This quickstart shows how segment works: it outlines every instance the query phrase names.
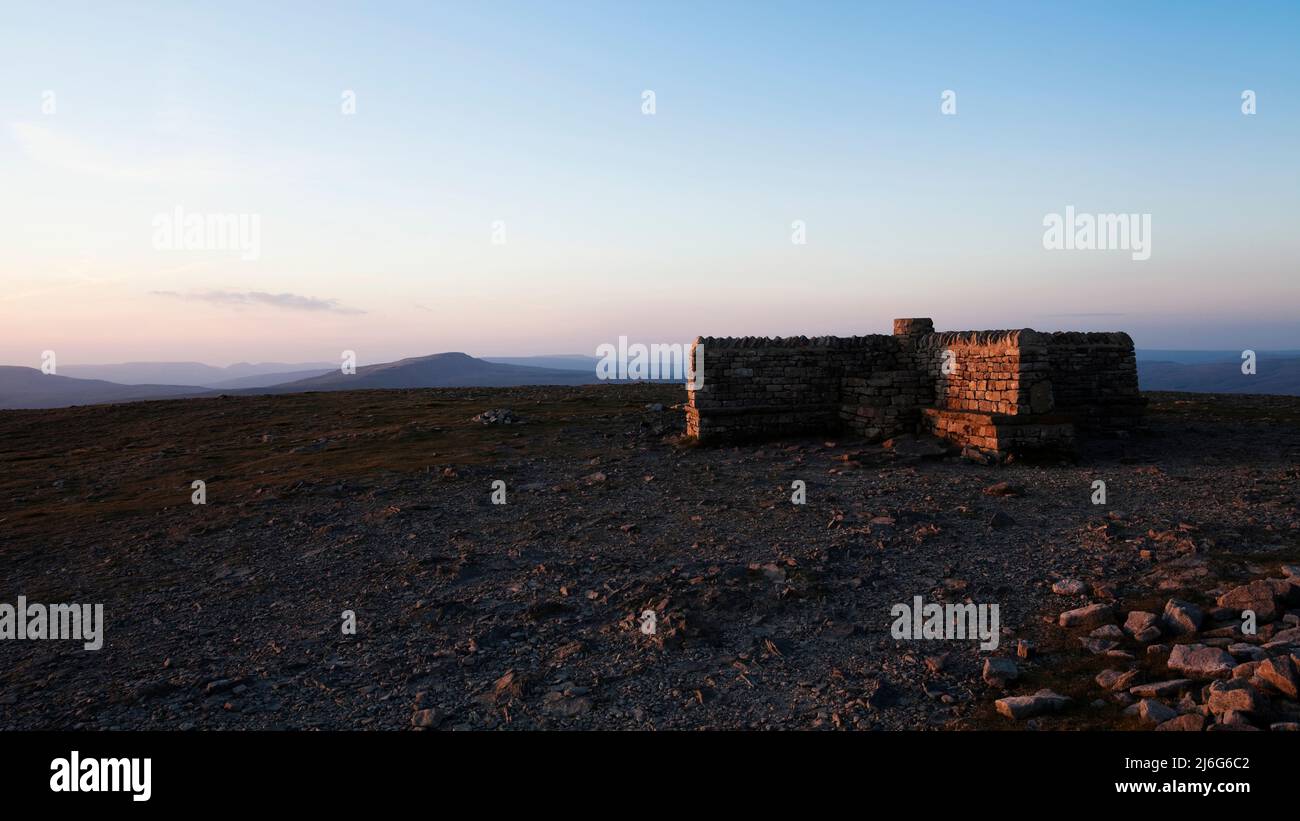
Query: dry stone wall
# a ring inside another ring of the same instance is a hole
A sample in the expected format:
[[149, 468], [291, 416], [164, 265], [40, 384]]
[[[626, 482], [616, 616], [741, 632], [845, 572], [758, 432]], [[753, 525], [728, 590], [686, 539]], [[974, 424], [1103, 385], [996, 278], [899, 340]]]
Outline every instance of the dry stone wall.
[[698, 390], [688, 388], [687, 433], [704, 441], [733, 441], [846, 430], [873, 440], [906, 432], [930, 432], [956, 444], [990, 454], [1073, 449], [1075, 425], [1091, 429], [1129, 428], [1139, 421], [1142, 407], [1131, 340], [1126, 333], [1039, 333], [1031, 329], [935, 333], [929, 318], [895, 319], [894, 334], [853, 337], [733, 338], [700, 337], [694, 345], [704, 347], [702, 381]]

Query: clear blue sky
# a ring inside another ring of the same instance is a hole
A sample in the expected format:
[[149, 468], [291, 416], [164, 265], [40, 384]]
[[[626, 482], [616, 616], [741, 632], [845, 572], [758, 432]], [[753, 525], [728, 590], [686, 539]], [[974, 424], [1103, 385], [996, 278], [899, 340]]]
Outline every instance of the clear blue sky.
[[[619, 336], [666, 343], [706, 335], [887, 332], [892, 316], [930, 315], [942, 329], [1005, 327], [1125, 329], [1150, 348], [1300, 348], [1300, 3], [1171, 3], [454, 3], [40, 3], [7, 3], [0, 26], [0, 362], [32, 365], [46, 348], [68, 363], [131, 360], [332, 360], [349, 348], [365, 363], [452, 349], [487, 355], [592, 351]], [[1070, 205], [1086, 213], [1150, 213], [1153, 255], [1142, 263], [1119, 251], [1044, 251], [1042, 218]], [[262, 228], [258, 260], [211, 250], [157, 251], [151, 221], [180, 205], [188, 212], [258, 214]], [[944, 89], [957, 92], [957, 116], [939, 113]], [[1241, 114], [1242, 90], [1257, 92], [1258, 114]], [[340, 113], [342, 90], [356, 91], [356, 115]], [[807, 245], [790, 243], [792, 221], [806, 223]], [[656, 92], [656, 114], [642, 115], [642, 91]], [[505, 223], [505, 245], [491, 243], [493, 222]], [[57, 111], [43, 111], [44, 91], [54, 91]]]

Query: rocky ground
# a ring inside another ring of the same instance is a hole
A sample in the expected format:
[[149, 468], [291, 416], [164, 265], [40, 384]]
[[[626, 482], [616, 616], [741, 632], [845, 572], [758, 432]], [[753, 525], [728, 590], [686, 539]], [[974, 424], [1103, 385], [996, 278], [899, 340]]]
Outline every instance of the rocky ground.
[[[906, 437], [885, 445], [817, 438], [718, 448], [683, 443], [679, 388], [636, 386], [394, 391], [168, 401], [0, 414], [0, 602], [103, 602], [107, 624], [104, 649], [90, 652], [71, 641], [0, 640], [0, 729], [34, 728], [674, 728], [909, 729], [1150, 727], [1283, 729], [1296, 727], [1300, 536], [1300, 398], [1153, 394], [1148, 433], [1095, 443], [1074, 463], [978, 466]], [[1001, 646], [987, 653], [971, 641], [893, 639], [891, 608], [917, 596], [928, 602], [998, 604]], [[191, 505], [192, 481], [206, 481], [206, 505]], [[794, 481], [806, 482], [807, 504], [791, 503]], [[1256, 633], [1243, 632], [1242, 609], [1256, 614]], [[356, 635], [342, 632], [345, 610], [356, 613]], [[1106, 504], [1093, 504], [1096, 480], [1106, 482]], [[657, 614], [654, 634], [641, 631], [646, 610]], [[506, 505], [492, 503], [497, 481], [504, 482]]]

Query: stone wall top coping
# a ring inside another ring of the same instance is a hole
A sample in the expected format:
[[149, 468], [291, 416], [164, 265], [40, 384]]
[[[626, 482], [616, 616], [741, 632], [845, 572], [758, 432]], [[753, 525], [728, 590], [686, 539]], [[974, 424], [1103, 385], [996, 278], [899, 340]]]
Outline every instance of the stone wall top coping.
[[1046, 334], [1049, 344], [1061, 343], [1072, 344], [1103, 344], [1132, 347], [1133, 342], [1129, 334], [1121, 331], [1101, 332], [1059, 331]]
[[835, 349], [879, 346], [888, 341], [892, 342], [895, 338], [891, 335], [879, 334], [875, 335], [844, 337], [831, 336], [763, 337], [697, 337], [694, 344], [703, 344], [706, 350], [711, 347], [724, 349], [737, 348], [755, 349], [770, 348], [824, 348]]
[[1044, 341], [1044, 335], [1030, 328], [1007, 330], [955, 331], [939, 332], [918, 337], [917, 345], [923, 347], [942, 347], [954, 345], [973, 345], [977, 346], [996, 345], [1016, 345], [1037, 343]]

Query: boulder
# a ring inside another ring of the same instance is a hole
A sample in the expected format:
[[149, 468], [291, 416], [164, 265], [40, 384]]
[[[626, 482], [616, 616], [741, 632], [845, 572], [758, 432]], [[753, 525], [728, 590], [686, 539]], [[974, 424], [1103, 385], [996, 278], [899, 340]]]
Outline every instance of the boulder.
[[1169, 697], [1188, 690], [1194, 685], [1193, 681], [1189, 679], [1176, 679], [1133, 686], [1128, 690], [1131, 694], [1139, 698]]
[[1155, 727], [1155, 731], [1189, 731], [1194, 732], [1202, 730], [1204, 726], [1205, 720], [1203, 716], [1198, 714], [1184, 714], [1168, 720]]
[[1127, 616], [1123, 629], [1138, 642], [1146, 644], [1156, 640], [1161, 636], [1157, 615], [1153, 613], [1144, 611], [1130, 611]]
[[1194, 604], [1176, 599], [1170, 599], [1166, 604], [1163, 613], [1164, 624], [1172, 635], [1184, 635], [1194, 633], [1199, 630], [1204, 619], [1204, 615], [1201, 609]]
[[1300, 677], [1294, 664], [1288, 656], [1280, 656], [1260, 662], [1255, 671], [1256, 675], [1270, 686], [1279, 692], [1293, 699], [1300, 698]]
[[1052, 587], [1053, 592], [1059, 595], [1080, 595], [1087, 591], [1087, 585], [1082, 581], [1075, 579], [1063, 579], [1054, 583]]
[[1206, 703], [1211, 713], [1217, 715], [1233, 711], [1240, 713], [1261, 713], [1266, 710], [1267, 701], [1250, 683], [1238, 679], [1227, 681], [1216, 681], [1209, 686]]
[[1019, 669], [1013, 660], [1005, 658], [987, 658], [984, 663], [982, 675], [984, 681], [991, 686], [1002, 688], [1019, 677]]
[[1173, 647], [1167, 665], [1169, 669], [1195, 679], [1209, 679], [1229, 677], [1237, 662], [1223, 649], [1196, 644], [1181, 644]]
[[1259, 623], [1270, 621], [1278, 614], [1276, 606], [1274, 588], [1265, 580], [1257, 580], [1245, 585], [1234, 588], [1218, 598], [1217, 603], [1221, 606], [1238, 612], [1246, 610], [1253, 610]]
[[996, 701], [996, 708], [999, 713], [1014, 720], [1018, 720], [1061, 711], [1070, 703], [1071, 699], [1047, 689], [1043, 689], [1030, 696], [1016, 696], [1003, 698]]
[[1106, 624], [1113, 623], [1115, 617], [1113, 606], [1108, 604], [1093, 604], [1087, 606], [1064, 612], [1060, 614], [1058, 620], [1061, 627], [1066, 628], [1078, 627], [1091, 629]]
[[1158, 725], [1178, 717], [1177, 711], [1162, 702], [1152, 699], [1143, 699], [1135, 704], [1125, 709], [1124, 713], [1131, 716], [1135, 716], [1145, 724]]

